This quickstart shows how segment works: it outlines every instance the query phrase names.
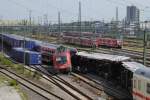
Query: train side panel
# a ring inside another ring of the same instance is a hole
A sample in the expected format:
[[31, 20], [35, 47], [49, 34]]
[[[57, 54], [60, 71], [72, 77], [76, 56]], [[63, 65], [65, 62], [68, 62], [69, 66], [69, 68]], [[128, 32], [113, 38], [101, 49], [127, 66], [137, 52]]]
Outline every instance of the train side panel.
[[144, 68], [137, 70], [133, 76], [133, 92], [132, 90], [133, 95], [133, 99], [136, 100], [150, 100], [150, 72], [149, 74], [150, 69], [145, 67], [146, 68]]

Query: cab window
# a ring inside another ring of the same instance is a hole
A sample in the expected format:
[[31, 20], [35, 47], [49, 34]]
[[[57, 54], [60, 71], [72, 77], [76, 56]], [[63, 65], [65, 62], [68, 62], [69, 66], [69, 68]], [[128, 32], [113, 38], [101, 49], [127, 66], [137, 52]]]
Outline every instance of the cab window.
[[67, 57], [65, 56], [61, 56], [56, 58], [57, 63], [61, 64], [65, 64], [67, 61]]

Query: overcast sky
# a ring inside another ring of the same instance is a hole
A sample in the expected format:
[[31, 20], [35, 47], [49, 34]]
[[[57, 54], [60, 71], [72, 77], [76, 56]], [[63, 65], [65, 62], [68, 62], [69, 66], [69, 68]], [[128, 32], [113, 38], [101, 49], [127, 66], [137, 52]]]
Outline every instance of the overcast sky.
[[58, 11], [60, 11], [62, 20], [64, 22], [76, 21], [78, 18], [78, 2], [81, 1], [82, 5], [82, 20], [102, 20], [102, 19], [106, 20], [110, 20], [114, 18], [115, 18], [115, 10], [117, 6], [119, 9], [119, 19], [123, 19], [126, 15], [126, 6], [129, 5], [134, 5], [138, 7], [141, 11], [141, 19], [150, 19], [150, 0], [0, 0], [1, 1], [0, 6], [0, 18], [7, 19], [21, 19], [28, 18], [29, 14], [29, 10], [32, 10], [32, 17], [33, 17], [37, 20], [39, 16], [39, 19], [43, 17], [44, 14], [48, 14], [48, 19], [53, 22], [55, 22], [57, 21], [57, 17]]

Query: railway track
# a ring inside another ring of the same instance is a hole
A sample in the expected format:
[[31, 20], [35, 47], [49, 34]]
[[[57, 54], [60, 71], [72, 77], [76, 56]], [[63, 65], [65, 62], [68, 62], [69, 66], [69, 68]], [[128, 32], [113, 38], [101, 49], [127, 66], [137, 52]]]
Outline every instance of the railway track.
[[[119, 49], [121, 50], [115, 49], [104, 49], [98, 48], [99, 51], [107, 51], [107, 53], [109, 53], [119, 55], [117, 54], [122, 55], [123, 55], [127, 56], [138, 59], [142, 59], [143, 58], [143, 54], [139, 52], [136, 52], [124, 49]], [[150, 57], [147, 57], [147, 59], [150, 59]]]
[[[122, 55], [131, 57], [131, 58], [135, 59], [135, 61], [142, 63], [143, 63], [142, 59], [143, 61], [143, 57], [142, 53], [136, 52], [130, 50], [122, 49], [124, 50], [120, 49], [110, 49], [96, 48], [98, 49], [91, 51], [93, 50], [81, 48], [76, 48], [80, 51], [85, 51], [90, 52], [88, 51], [92, 52], [101, 53], [109, 54]], [[150, 58], [150, 54], [149, 52], [146, 58], [147, 58], [147, 65], [150, 66], [150, 61], [149, 63]]]
[[116, 100], [116, 99], [121, 100], [125, 99], [124, 100], [126, 99], [127, 100], [127, 99], [130, 100], [132, 99], [131, 95], [130, 95], [126, 92], [121, 92], [111, 87], [111, 84], [107, 85], [106, 86], [106, 82], [109, 83], [109, 82], [105, 80], [97, 81], [89, 77], [87, 77], [87, 75], [72, 73], [70, 74], [78, 78], [82, 81], [94, 88], [99, 89], [97, 90], [103, 91], [107, 94], [112, 97]]
[[39, 95], [43, 97], [48, 100], [62, 100], [64, 99], [51, 92], [45, 89], [41, 86], [35, 83], [32, 83], [34, 82], [27, 80], [29, 79], [24, 78], [21, 76], [13, 72], [8, 70], [8, 69], [1, 67], [0, 66], [1, 70], [0, 68], [0, 73], [1, 73], [11, 78], [12, 79], [16, 80], [17, 82], [24, 86], [33, 91]]
[[[111, 85], [110, 87], [106, 86], [103, 82], [103, 84], [98, 82], [86, 77], [79, 74], [73, 73], [69, 74], [74, 77], [76, 77], [83, 81], [83, 82], [87, 84], [91, 87], [97, 90], [103, 92], [101, 91], [105, 91], [105, 93], [109, 95], [109, 97], [114, 99], [115, 100], [119, 100], [127, 98], [128, 100], [132, 98], [128, 97], [130, 96], [122, 93], [119, 93], [121, 92], [114, 90], [116, 89], [111, 88]], [[67, 82], [63, 79], [59, 77], [61, 76], [57, 75], [56, 77], [57, 77], [62, 81], [66, 83]], [[103, 88], [104, 86], [105, 90]], [[107, 87], [107, 91], [106, 89]]]
[[[101, 49], [97, 49], [102, 51], [105, 52], [107, 51], [108, 54], [114, 54], [119, 55], [117, 54], [122, 55], [128, 56], [134, 59], [136, 59], [134, 60], [140, 63], [143, 63], [143, 54], [140, 52], [136, 52], [124, 49], [119, 50], [117, 49], [107, 50]], [[148, 68], [150, 65], [150, 61], [149, 63], [150, 57], [150, 53], [148, 53], [146, 59], [147, 59], [147, 63], [146, 61]]]
[[44, 66], [40, 66], [36, 68], [39, 70], [37, 71], [39, 71], [43, 74], [47, 76], [48, 78], [52, 80], [56, 83], [57, 83], [57, 87], [58, 86], [64, 90], [66, 92], [72, 96], [79, 100], [93, 100], [93, 98], [86, 94], [82, 91], [79, 91], [81, 90], [77, 88], [72, 85], [59, 76], [57, 75], [53, 75], [53, 73], [48, 73], [44, 68]]
[[[38, 65], [34, 66], [27, 66], [24, 68], [33, 72], [37, 71], [37, 72], [41, 73], [43, 78], [48, 81], [59, 87], [61, 89], [70, 95], [74, 98], [78, 100], [93, 100], [93, 98], [92, 98], [86, 94], [85, 94], [78, 89], [73, 86], [66, 81], [61, 78], [62, 77], [52, 75], [52, 72], [51, 74], [48, 72], [43, 68], [42, 67], [41, 65]], [[7, 58], [10, 60], [14, 63], [18, 63], [17, 62], [13, 61], [14, 60]]]
[[[29, 67], [34, 69], [31, 71], [36, 71], [34, 70], [38, 71], [37, 70], [46, 75], [46, 76], [43, 76], [46, 80], [51, 82], [57, 86], [58, 86], [66, 92], [75, 98], [79, 100], [79, 99], [83, 99], [84, 98], [84, 99], [85, 100], [87, 99], [88, 100], [92, 100], [93, 98], [88, 96], [83, 93], [78, 89], [75, 89], [72, 85], [71, 87], [69, 83], [68, 85], [68, 82], [67, 82], [59, 76], [53, 76], [52, 74], [48, 74], [50, 73], [44, 70], [42, 66], [31, 66]], [[90, 83], [87, 84], [94, 88], [99, 90], [100, 91], [104, 90], [103, 89], [100, 84], [95, 86]], [[116, 99], [117, 97], [118, 99], [123, 98], [121, 96], [117, 95], [113, 92], [111, 92], [115, 94], [111, 95], [111, 93], [109, 93], [105, 92], [108, 94], [112, 97]], [[72, 92], [71, 91], [71, 90], [65, 86], [65, 85], [69, 86], [73, 89], [78, 93], [82, 94], [82, 95], [78, 96], [80, 95]], [[83, 81], [86, 83], [88, 82]], [[83, 94], [83, 96], [86, 96], [84, 97], [82, 97]], [[47, 75], [49, 77], [46, 77]], [[113, 91], [115, 90], [110, 90]], [[71, 75], [73, 75], [72, 73]], [[106, 89], [106, 86], [105, 87]], [[86, 97], [86, 99], [85, 98]]]

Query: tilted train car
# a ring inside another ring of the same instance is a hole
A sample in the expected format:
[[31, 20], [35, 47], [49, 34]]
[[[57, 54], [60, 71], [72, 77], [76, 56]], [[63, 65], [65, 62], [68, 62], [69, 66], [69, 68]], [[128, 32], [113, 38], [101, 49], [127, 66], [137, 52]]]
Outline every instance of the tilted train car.
[[11, 57], [17, 61], [21, 63], [25, 63], [27, 65], [37, 65], [41, 64], [41, 53], [33, 51], [30, 51], [26, 49], [20, 48], [13, 48], [13, 50], [11, 52]]
[[107, 80], [113, 81], [116, 85], [121, 87], [125, 90], [128, 91], [129, 97], [127, 100], [129, 100], [133, 98], [135, 100], [150, 100], [150, 68], [148, 68], [145, 66], [139, 63], [131, 61], [129, 57], [113, 55], [104, 54], [96, 53], [80, 52], [76, 54], [78, 55], [73, 56], [72, 59], [72, 63], [73, 69], [74, 71], [87, 72], [85, 73], [90, 72], [88, 73], [94, 72], [94, 74], [96, 74], [106, 79]]
[[[79, 52], [77, 53], [77, 54], [72, 57], [72, 65], [74, 69], [79, 69], [79, 70], [84, 72], [93, 71], [102, 75], [106, 77], [108, 76], [109, 78], [112, 74], [113, 70], [117, 70], [122, 61], [129, 60], [131, 59], [129, 57], [121, 56], [113, 55], [98, 53], [81, 52]], [[115, 67], [113, 69], [113, 66], [117, 66]]]

